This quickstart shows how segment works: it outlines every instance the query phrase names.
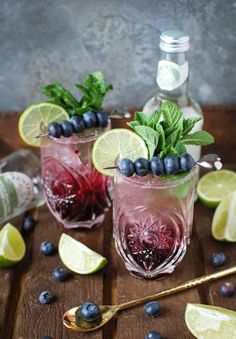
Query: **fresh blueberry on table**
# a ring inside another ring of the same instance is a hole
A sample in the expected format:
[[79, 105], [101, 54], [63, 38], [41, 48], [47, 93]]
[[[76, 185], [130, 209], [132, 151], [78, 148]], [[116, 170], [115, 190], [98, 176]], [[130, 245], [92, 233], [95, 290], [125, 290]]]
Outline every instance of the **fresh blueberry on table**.
[[155, 156], [156, 157], [151, 158], [150, 163], [150, 167], [151, 173], [157, 176], [159, 176], [165, 173], [164, 163], [162, 159], [159, 159], [159, 158]]
[[42, 336], [41, 339], [54, 339], [50, 336]]
[[137, 159], [136, 159], [134, 163], [135, 171], [137, 175], [142, 177], [147, 175], [149, 172], [149, 161], [147, 159], [143, 158], [139, 158]]
[[66, 120], [65, 120], [61, 122], [62, 134], [64, 137], [68, 137], [72, 136], [73, 132], [73, 126], [70, 121]]
[[178, 157], [172, 156], [168, 156], [164, 158], [164, 162], [165, 170], [166, 174], [175, 174], [179, 172], [179, 161]]
[[118, 167], [120, 171], [123, 175], [127, 177], [131, 177], [134, 173], [135, 172], [134, 163], [129, 159], [124, 158], [120, 160], [119, 163]]
[[146, 334], [145, 339], [161, 339], [161, 337], [159, 333], [159, 332], [154, 331], [150, 331], [150, 332]]
[[217, 253], [213, 253], [211, 257], [211, 263], [213, 267], [218, 267], [222, 266], [226, 263], [227, 259], [226, 255], [222, 252], [215, 252]]
[[30, 216], [26, 216], [23, 221], [22, 228], [21, 226], [22, 233], [32, 233], [34, 230], [35, 226], [37, 222]]
[[56, 248], [54, 244], [52, 242], [48, 241], [45, 241], [41, 243], [40, 248], [40, 252], [45, 255], [48, 256], [54, 254], [56, 252]]
[[39, 302], [42, 304], [50, 304], [53, 300], [54, 298], [52, 294], [48, 291], [44, 291], [40, 293], [39, 296]]
[[233, 296], [235, 293], [235, 285], [233, 283], [229, 282], [226, 282], [222, 284], [219, 287], [219, 291], [222, 296], [229, 297]]
[[161, 308], [159, 303], [155, 301], [153, 301], [146, 303], [144, 306], [144, 313], [148, 316], [153, 318], [157, 317], [160, 313], [160, 310]]
[[97, 125], [100, 127], [106, 127], [108, 123], [108, 116], [106, 112], [96, 112]]
[[79, 133], [83, 132], [85, 128], [85, 124], [83, 118], [79, 116], [73, 116], [70, 120], [71, 123], [73, 127], [73, 129], [75, 133]]
[[53, 270], [52, 275], [53, 279], [60, 282], [65, 281], [69, 276], [69, 271], [66, 269], [62, 267], [57, 267]]
[[62, 128], [60, 124], [56, 122], [51, 122], [48, 126], [48, 132], [49, 136], [51, 136], [55, 138], [60, 138], [62, 134]]
[[84, 320], [88, 322], [92, 322], [97, 320], [101, 318], [101, 312], [99, 306], [95, 303], [88, 301], [89, 302], [85, 302], [81, 307], [81, 316], [83, 319]]
[[91, 128], [96, 126], [97, 121], [96, 116], [94, 112], [87, 112], [83, 114], [83, 119], [85, 123], [85, 125], [87, 128]]
[[179, 158], [179, 162], [180, 170], [184, 172], [187, 171], [191, 170], [193, 167], [195, 163], [194, 160], [191, 155], [187, 153], [182, 153], [184, 154], [181, 154]]

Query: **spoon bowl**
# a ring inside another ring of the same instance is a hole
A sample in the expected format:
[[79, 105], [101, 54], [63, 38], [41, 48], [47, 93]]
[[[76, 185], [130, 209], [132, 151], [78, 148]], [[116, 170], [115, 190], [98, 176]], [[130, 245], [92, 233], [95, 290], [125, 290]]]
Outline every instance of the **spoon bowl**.
[[116, 315], [118, 311], [118, 307], [117, 306], [103, 305], [99, 305], [100, 311], [101, 309], [102, 318], [101, 322], [99, 325], [89, 328], [84, 328], [77, 325], [76, 324], [76, 320], [75, 313], [78, 308], [78, 307], [71, 308], [71, 309], [64, 313], [62, 320], [64, 325], [68, 328], [75, 331], [83, 333], [89, 332], [97, 330], [102, 327]]

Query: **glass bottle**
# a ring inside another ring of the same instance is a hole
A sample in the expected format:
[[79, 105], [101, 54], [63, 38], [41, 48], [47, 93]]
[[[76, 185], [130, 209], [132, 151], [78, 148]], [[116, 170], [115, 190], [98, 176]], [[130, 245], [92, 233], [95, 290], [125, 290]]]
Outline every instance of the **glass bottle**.
[[[190, 41], [189, 36], [185, 35], [183, 32], [175, 30], [169, 30], [163, 32], [160, 37], [160, 59], [158, 63], [156, 80], [157, 82], [157, 91], [156, 95], [147, 101], [143, 108], [143, 112], [149, 116], [160, 107], [163, 102], [168, 101], [174, 102], [179, 106], [180, 106], [185, 118], [188, 118], [194, 116], [198, 116], [202, 118], [202, 120], [197, 123], [192, 131], [194, 132], [202, 129], [203, 124], [203, 114], [199, 104], [190, 97], [188, 93], [189, 68], [187, 55], [190, 45]], [[187, 146], [187, 151], [197, 160], [200, 158], [201, 150], [200, 146], [191, 146]]]
[[0, 223], [3, 223], [10, 219], [31, 208], [42, 205], [45, 201], [41, 184], [40, 167], [40, 157], [30, 151], [25, 149], [21, 149], [12, 153], [4, 158], [0, 160]]

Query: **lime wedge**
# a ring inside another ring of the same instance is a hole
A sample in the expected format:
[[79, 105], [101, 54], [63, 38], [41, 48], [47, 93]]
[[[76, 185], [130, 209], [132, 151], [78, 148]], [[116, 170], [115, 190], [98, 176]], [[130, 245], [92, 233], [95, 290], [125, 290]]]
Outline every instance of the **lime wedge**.
[[21, 115], [18, 124], [18, 129], [20, 136], [24, 142], [31, 146], [40, 147], [40, 139], [36, 138], [40, 133], [40, 127], [42, 122], [46, 127], [53, 121], [58, 122], [69, 119], [68, 113], [60, 106], [55, 104], [49, 103], [44, 103], [34, 104], [28, 107]]
[[102, 134], [96, 141], [93, 147], [92, 153], [92, 157], [93, 163], [96, 169], [101, 173], [109, 176], [113, 176], [113, 170], [106, 170], [103, 168], [115, 166], [115, 164], [117, 157], [122, 158], [127, 158], [133, 161], [140, 157], [148, 158], [148, 150], [145, 143], [143, 139], [135, 133], [127, 129], [114, 129], [109, 131]]
[[0, 267], [8, 267], [13, 265], [17, 263], [24, 257], [26, 249], [24, 240], [23, 239], [19, 231], [13, 226], [9, 223], [8, 223], [1, 229], [0, 234]]
[[222, 200], [215, 211], [212, 223], [212, 233], [213, 237], [217, 240], [224, 241], [236, 242], [236, 191], [230, 194]]
[[207, 206], [215, 209], [222, 199], [232, 192], [236, 190], [236, 173], [232, 171], [228, 170], [220, 170], [222, 171], [210, 172], [203, 176], [199, 181], [197, 187], [197, 192], [200, 200]]
[[97, 253], [93, 251], [82, 243], [67, 235], [64, 232], [60, 237], [58, 249], [59, 251], [59, 255], [64, 265], [70, 270], [76, 273], [82, 274], [84, 275], [93, 273], [98, 271], [104, 267], [107, 262], [107, 259]]
[[185, 312], [185, 322], [187, 326], [190, 331], [196, 338], [201, 339], [231, 339], [235, 338], [236, 330], [236, 312], [226, 309], [218, 307], [205, 305], [201, 304], [192, 304], [188, 303]]

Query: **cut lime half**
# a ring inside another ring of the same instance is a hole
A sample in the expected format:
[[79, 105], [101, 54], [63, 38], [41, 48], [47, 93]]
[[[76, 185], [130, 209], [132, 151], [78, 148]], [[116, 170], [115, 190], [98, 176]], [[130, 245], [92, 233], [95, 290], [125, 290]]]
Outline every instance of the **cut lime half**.
[[43, 102], [44, 103], [34, 104], [30, 106], [21, 114], [18, 125], [18, 129], [20, 136], [24, 142], [31, 146], [40, 147], [40, 138], [36, 137], [40, 135], [41, 129], [41, 124], [47, 127], [52, 121], [59, 122], [70, 119], [68, 113], [60, 106], [55, 104]]
[[1, 229], [0, 234], [0, 267], [8, 267], [13, 265], [17, 263], [24, 257], [26, 250], [25, 243], [19, 231], [13, 226], [9, 223], [8, 223]]
[[93, 273], [98, 271], [104, 267], [107, 262], [107, 259], [97, 253], [93, 251], [82, 243], [78, 241], [64, 233], [60, 237], [58, 249], [59, 251], [59, 255], [64, 265], [70, 270], [76, 273], [85, 275]]
[[222, 241], [236, 242], [236, 191], [226, 196], [220, 203], [215, 211], [212, 223], [212, 233], [213, 237], [217, 240]]
[[205, 305], [201, 304], [192, 304], [188, 303], [185, 312], [185, 322], [187, 326], [190, 331], [196, 338], [201, 339], [231, 339], [235, 338], [236, 332], [236, 312], [226, 309], [218, 307]]
[[92, 157], [93, 163], [96, 169], [101, 173], [109, 176], [113, 176], [113, 169], [106, 169], [104, 168], [115, 166], [117, 158], [127, 158], [133, 161], [140, 157], [148, 158], [148, 150], [145, 143], [143, 139], [135, 133], [127, 129], [114, 129], [109, 131], [102, 134], [96, 141], [93, 147], [92, 153]]
[[197, 193], [201, 201], [207, 206], [215, 209], [222, 199], [232, 192], [236, 190], [236, 173], [232, 171], [228, 170], [219, 170], [221, 171], [210, 172], [204, 175], [199, 181], [197, 187]]

